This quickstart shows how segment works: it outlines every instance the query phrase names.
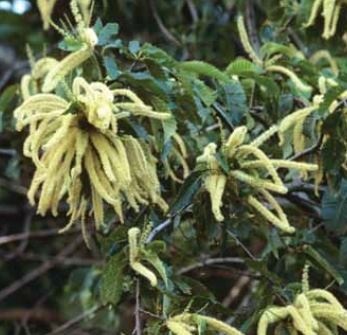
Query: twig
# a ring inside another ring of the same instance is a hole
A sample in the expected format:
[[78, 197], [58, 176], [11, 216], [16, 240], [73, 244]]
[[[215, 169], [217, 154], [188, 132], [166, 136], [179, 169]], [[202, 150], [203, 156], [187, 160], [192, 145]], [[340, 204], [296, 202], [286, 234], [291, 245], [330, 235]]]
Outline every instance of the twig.
[[[28, 236], [29, 231], [30, 233], [30, 228], [32, 221], [32, 219], [34, 215], [34, 211], [30, 208], [29, 207], [26, 211], [26, 212], [23, 224], [24, 228], [23, 230], [24, 230], [23, 234], [25, 234]], [[23, 239], [15, 251], [5, 257], [5, 260], [8, 261], [12, 259], [18, 255], [19, 254], [23, 253], [28, 244], [28, 238], [24, 239]]]
[[25, 275], [5, 288], [0, 291], [0, 302], [6, 298], [29, 283], [37, 278], [57, 265], [62, 257], [65, 257], [72, 253], [82, 242], [83, 238], [80, 236], [76, 239], [66, 247], [54, 258], [45, 262], [35, 269]]
[[140, 282], [138, 278], [136, 281], [136, 301], [134, 314], [135, 316], [135, 327], [133, 333], [133, 334], [140, 335], [142, 334], [141, 327], [140, 307]]
[[321, 134], [318, 140], [315, 144], [308, 148], [294, 155], [290, 158], [287, 160], [294, 161], [313, 152], [319, 148], [321, 144], [323, 139], [323, 135]]
[[239, 240], [235, 234], [228, 230], [227, 233], [235, 240], [236, 244], [240, 246], [251, 259], [255, 261], [259, 261], [260, 259], [254, 256], [248, 248]]
[[95, 306], [92, 308], [84, 312], [72, 319], [63, 324], [51, 332], [46, 334], [47, 335], [53, 335], [60, 334], [62, 333], [67, 334], [65, 331], [72, 326], [79, 323], [84, 319], [90, 316], [99, 311], [107, 305], [98, 305], [100, 306]]
[[0, 187], [3, 187], [8, 189], [9, 190], [22, 195], [26, 195], [27, 193], [27, 189], [24, 187], [20, 185], [17, 185], [3, 178], [0, 178]]
[[248, 30], [248, 32], [252, 45], [257, 52], [260, 48], [260, 44], [256, 31], [255, 17], [253, 0], [248, 0], [246, 4], [246, 9], [245, 13], [246, 23]]
[[152, 230], [148, 237], [146, 241], [146, 243], [150, 243], [156, 236], [158, 234], [163, 230], [169, 226], [171, 224], [172, 218], [168, 218], [168, 219], [161, 223]]
[[233, 285], [229, 292], [227, 296], [223, 299], [222, 304], [224, 307], [228, 307], [234, 302], [238, 299], [241, 293], [247, 285], [251, 282], [251, 278], [248, 276], [241, 276], [238, 280], [235, 285]]
[[23, 320], [21, 319], [31, 320], [48, 323], [62, 321], [61, 316], [57, 312], [50, 310], [46, 308], [32, 308], [28, 309], [24, 308], [11, 308], [9, 309], [0, 309], [0, 320], [6, 321], [13, 320]]
[[181, 44], [171, 33], [166, 27], [163, 22], [160, 16], [159, 15], [157, 8], [156, 8], [154, 0], [149, 0], [149, 4], [156, 22], [157, 23], [159, 28], [163, 34], [168, 40], [180, 48]]
[[177, 272], [178, 275], [181, 275], [185, 273], [189, 272], [198, 268], [216, 264], [228, 263], [237, 264], [244, 264], [244, 260], [240, 258], [236, 257], [221, 257], [219, 258], [211, 258], [203, 260], [180, 269]]
[[65, 234], [60, 234], [58, 229], [52, 229], [42, 230], [31, 232], [25, 232], [6, 236], [0, 237], [0, 245], [11, 243], [18, 241], [35, 238], [39, 238], [55, 236], [64, 236], [67, 234], [71, 234], [79, 232], [81, 230], [76, 228], [77, 229], [71, 229], [64, 233]]
[[[105, 263], [101, 260], [95, 259], [88, 259], [73, 257], [62, 257], [56, 260], [59, 262], [59, 265], [68, 266], [89, 266], [98, 265], [102, 265]], [[43, 256], [30, 253], [24, 253], [22, 254], [17, 255], [18, 258], [29, 261], [38, 261], [42, 262], [54, 259], [51, 257]]]
[[193, 1], [194, 0], [185, 0], [185, 3], [186, 1], [188, 7], [194, 24], [196, 24], [198, 21], [199, 20], [197, 10], [195, 5]]

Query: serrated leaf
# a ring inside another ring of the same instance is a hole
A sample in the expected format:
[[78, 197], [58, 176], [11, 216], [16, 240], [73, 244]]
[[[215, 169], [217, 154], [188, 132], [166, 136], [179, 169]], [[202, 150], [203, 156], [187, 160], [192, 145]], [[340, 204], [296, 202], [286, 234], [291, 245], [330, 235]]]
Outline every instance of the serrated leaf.
[[148, 250], [144, 250], [143, 253], [143, 259], [150, 263], [157, 271], [161, 277], [164, 282], [166, 289], [168, 286], [168, 278], [166, 268], [164, 264], [156, 253]]
[[177, 61], [163, 50], [148, 43], [145, 43], [141, 48], [140, 53], [141, 51], [141, 59], [147, 60], [145, 59], [151, 60], [156, 63], [167, 67], [171, 67], [175, 66], [176, 63], [177, 65]]
[[209, 87], [202, 81], [198, 79], [195, 79], [193, 83], [193, 89], [194, 93], [196, 93], [206, 106], [209, 107], [216, 101], [217, 97], [217, 92]]
[[123, 289], [124, 273], [124, 269], [128, 262], [124, 252], [122, 251], [117, 254], [111, 257], [106, 264], [103, 270], [101, 278], [100, 289], [100, 294], [101, 300], [103, 304], [109, 304], [117, 305], [121, 297]]
[[228, 80], [228, 76], [213, 65], [210, 64], [202, 61], [187, 61], [179, 64], [178, 67], [179, 69], [195, 73], [199, 75], [202, 75], [210, 77], [217, 79], [221, 81], [226, 81]]
[[136, 55], [140, 49], [140, 45], [139, 41], [133, 40], [134, 41], [130, 41], [129, 44], [128, 48], [131, 54]]
[[341, 286], [344, 282], [344, 280], [340, 273], [335, 269], [331, 263], [327, 260], [317, 251], [311, 246], [307, 245], [304, 250], [305, 254], [306, 254], [316, 262], [318, 263], [318, 265], [331, 275], [336, 281]]
[[103, 58], [103, 62], [106, 70], [107, 76], [110, 78], [108, 79], [114, 80], [118, 78], [120, 74], [116, 61], [114, 57], [110, 55], [105, 55]]
[[228, 119], [229, 123], [233, 125], [234, 127], [241, 124], [242, 119], [244, 118], [248, 109], [246, 95], [244, 90], [240, 82], [235, 80], [227, 80], [229, 81], [220, 87], [220, 94], [221, 98], [225, 104], [226, 108], [224, 112], [224, 116]]
[[250, 73], [259, 73], [263, 72], [261, 68], [255, 64], [248, 60], [244, 58], [238, 58], [230, 63], [227, 68], [226, 67], [225, 73], [231, 76], [232, 75], [246, 75]]
[[115, 37], [118, 35], [119, 29], [119, 25], [116, 23], [107, 23], [100, 31], [98, 35], [98, 45], [103, 46], [114, 42], [115, 41]]

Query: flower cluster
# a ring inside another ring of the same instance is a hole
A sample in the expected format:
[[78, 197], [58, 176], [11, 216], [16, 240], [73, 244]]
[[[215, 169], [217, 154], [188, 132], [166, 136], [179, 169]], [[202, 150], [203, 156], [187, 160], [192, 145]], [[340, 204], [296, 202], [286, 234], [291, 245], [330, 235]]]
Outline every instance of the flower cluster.
[[342, 4], [345, 2], [342, 0], [315, 0], [313, 3], [308, 21], [306, 22], [305, 27], [312, 26], [315, 22], [319, 14], [319, 10], [323, 7], [322, 14], [324, 21], [324, 29], [322, 35], [323, 38], [328, 39], [335, 35], [337, 26], [339, 20]]
[[[283, 168], [296, 169], [302, 171], [315, 171], [318, 167], [314, 164], [302, 163], [279, 159], [270, 159], [259, 147], [278, 131], [278, 126], [273, 126], [249, 144], [244, 144], [247, 133], [247, 128], [243, 126], [235, 129], [221, 149], [221, 154], [227, 159], [230, 169], [227, 175], [222, 171], [217, 158], [217, 144], [211, 143], [206, 146], [202, 155], [197, 158], [197, 162], [204, 165], [207, 171], [204, 181], [205, 187], [210, 194], [212, 210], [217, 221], [223, 221], [224, 218], [221, 212], [222, 202], [222, 198], [228, 179], [238, 181], [247, 184], [257, 192], [274, 210], [275, 214], [252, 195], [248, 196], [246, 202], [258, 212], [267, 220], [280, 229], [291, 234], [296, 230], [289, 223], [285, 214], [278, 202], [269, 191], [284, 194], [287, 190], [276, 170], [278, 168]], [[253, 157], [256, 159], [249, 159]]]
[[118, 89], [112, 90], [100, 82], [89, 83], [81, 77], [76, 77], [73, 82], [70, 100], [55, 94], [38, 93], [28, 98], [14, 112], [17, 122], [17, 130], [29, 125], [29, 135], [24, 144], [24, 154], [33, 159], [36, 169], [28, 194], [31, 204], [35, 204], [35, 197], [41, 188], [38, 205], [38, 212], [44, 216], [49, 209], [53, 215], [57, 215], [59, 202], [66, 196], [69, 207], [70, 222], [66, 229], [79, 219], [84, 222], [88, 208], [87, 204], [90, 197], [92, 201], [91, 211], [94, 215], [96, 226], [100, 227], [104, 220], [103, 202], [110, 204], [123, 222], [122, 203], [125, 199], [132, 208], [138, 210], [140, 204], [156, 203], [165, 211], [168, 207], [160, 195], [160, 186], [156, 172], [156, 161], [146, 144], [130, 135], [122, 135], [118, 133], [118, 123], [120, 119], [131, 116], [144, 116], [160, 120], [170, 118], [171, 114], [155, 112], [133, 92], [127, 89]]
[[[284, 307], [274, 306], [270, 307], [264, 311], [258, 323], [258, 335], [267, 335], [269, 325], [279, 323], [275, 329], [275, 333], [283, 327], [287, 329], [291, 335], [300, 333], [306, 335], [322, 334], [331, 335], [337, 333], [337, 326], [347, 331], [347, 312], [334, 295], [327, 291], [322, 289], [309, 289], [308, 282], [303, 281], [303, 292], [297, 295], [294, 300], [293, 304]], [[307, 277], [305, 274], [307, 267], [304, 271], [303, 278]], [[284, 321], [290, 319], [290, 323]]]

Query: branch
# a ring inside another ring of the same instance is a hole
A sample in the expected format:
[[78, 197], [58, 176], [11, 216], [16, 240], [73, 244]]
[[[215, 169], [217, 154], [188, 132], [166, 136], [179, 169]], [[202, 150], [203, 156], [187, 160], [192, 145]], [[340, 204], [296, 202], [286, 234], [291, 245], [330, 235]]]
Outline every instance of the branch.
[[135, 313], [135, 327], [133, 331], [133, 334], [140, 335], [142, 334], [141, 327], [141, 321], [140, 312], [141, 308], [140, 303], [140, 282], [138, 278], [136, 281], [136, 301], [134, 315]]
[[146, 241], [146, 243], [150, 243], [156, 236], [158, 234], [163, 230], [169, 226], [171, 224], [172, 218], [169, 218], [154, 228], [149, 235]]
[[163, 34], [168, 40], [174, 44], [179, 47], [181, 47], [181, 43], [176, 39], [166, 27], [163, 22], [161, 18], [155, 5], [155, 1], [151, 0], [149, 0], [149, 4], [156, 22], [157, 23], [159, 28]]
[[29, 283], [37, 278], [57, 265], [62, 257], [66, 257], [74, 251], [82, 244], [83, 240], [82, 236], [80, 236], [72, 242], [66, 247], [54, 258], [45, 262], [35, 269], [25, 275], [5, 288], [0, 291], [0, 302], [6, 298], [14, 293], [18, 290], [25, 286]]
[[103, 308], [107, 306], [105, 305], [101, 305], [99, 306], [95, 306], [72, 319], [61, 325], [51, 332], [44, 335], [53, 335], [60, 334], [62, 333], [67, 334], [66, 330], [72, 326], [79, 323], [85, 319], [86, 318], [101, 310]]
[[70, 234], [79, 232], [81, 230], [76, 228], [77, 229], [71, 229], [66, 232], [63, 234], [59, 233], [59, 229], [53, 229], [41, 230], [33, 232], [26, 232], [0, 237], [0, 245], [11, 243], [18, 241], [35, 238], [41, 238], [55, 236], [63, 236], [67, 234]]
[[184, 267], [177, 271], [177, 274], [180, 275], [189, 272], [198, 268], [216, 264], [228, 263], [237, 264], [244, 264], [244, 260], [240, 258], [236, 257], [221, 257], [219, 258], [212, 258], [206, 259], [188, 266]]
[[12, 308], [10, 309], [0, 309], [0, 320], [5, 321], [27, 320], [31, 320], [41, 322], [47, 323], [49, 324], [53, 322], [61, 322], [62, 320], [61, 316], [55, 311], [50, 310], [46, 308], [32, 308], [28, 309], [24, 308]]
[[307, 155], [313, 152], [319, 148], [322, 143], [323, 137], [323, 135], [321, 134], [318, 140], [315, 144], [308, 148], [304, 150], [303, 151], [296, 154], [290, 158], [289, 159], [290, 161], [294, 161]]

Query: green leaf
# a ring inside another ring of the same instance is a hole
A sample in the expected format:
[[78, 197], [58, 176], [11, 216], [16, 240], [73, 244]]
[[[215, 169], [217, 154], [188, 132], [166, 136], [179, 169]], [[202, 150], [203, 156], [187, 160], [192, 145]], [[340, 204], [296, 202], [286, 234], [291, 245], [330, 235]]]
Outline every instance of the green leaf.
[[179, 69], [184, 70], [189, 72], [193, 72], [199, 75], [202, 75], [210, 77], [217, 79], [221, 81], [226, 81], [228, 80], [228, 76], [224, 73], [214, 66], [208, 63], [201, 61], [187, 61], [179, 64], [178, 67]]
[[339, 190], [337, 192], [327, 188], [323, 195], [322, 202], [322, 216], [324, 221], [325, 227], [329, 230], [337, 232], [342, 233], [346, 232], [347, 228], [347, 179], [342, 179]]
[[169, 212], [171, 216], [175, 216], [177, 214], [189, 205], [200, 188], [202, 181], [202, 171], [194, 171], [186, 178], [177, 195], [172, 204]]
[[139, 41], [133, 40], [134, 41], [130, 41], [129, 44], [128, 48], [131, 54], [136, 55], [140, 49], [140, 45]]
[[103, 58], [104, 65], [106, 69], [107, 76], [108, 76], [110, 80], [114, 80], [118, 78], [120, 74], [115, 58], [111, 55], [107, 55], [107, 53]]
[[308, 245], [306, 245], [304, 250], [305, 254], [306, 254], [316, 262], [318, 263], [318, 265], [331, 275], [336, 281], [341, 286], [344, 282], [344, 280], [340, 273], [332, 266], [330, 262], [329, 262], [317, 251], [312, 247]]
[[170, 68], [176, 65], [177, 61], [163, 50], [148, 43], [146, 43], [140, 48], [141, 58], [143, 60], [150, 60], [156, 63]]
[[101, 300], [104, 305], [109, 303], [115, 305], [119, 302], [122, 294], [123, 288], [124, 274], [124, 270], [128, 262], [125, 253], [122, 251], [117, 254], [109, 259], [106, 265], [103, 270], [100, 286], [100, 294]]
[[225, 73], [231, 76], [232, 75], [243, 75], [247, 76], [247, 74], [252, 73], [260, 73], [264, 71], [261, 68], [250, 61], [244, 58], [238, 58], [230, 63], [227, 68], [226, 67]]
[[196, 93], [206, 106], [209, 107], [216, 101], [217, 97], [217, 92], [209, 87], [202, 81], [198, 79], [195, 79], [193, 83], [193, 89], [194, 93]]
[[1, 95], [0, 98], [0, 132], [1, 132], [7, 127], [3, 125], [8, 123], [4, 119], [5, 114], [10, 108], [14, 99], [15, 99], [17, 93], [18, 85], [12, 85], [7, 87]]
[[116, 23], [107, 23], [100, 31], [98, 35], [98, 45], [102, 46], [113, 43], [115, 40], [115, 36], [117, 36], [119, 31], [119, 25]]
[[230, 123], [234, 126], [240, 125], [242, 120], [245, 116], [248, 109], [246, 95], [244, 90], [240, 82], [236, 80], [228, 80], [228, 82], [220, 87], [220, 95], [223, 100], [225, 104], [226, 109], [224, 114]]
[[157, 271], [160, 275], [162, 279], [164, 282], [166, 288], [167, 288], [169, 283], [168, 281], [168, 277], [166, 268], [164, 264], [155, 252], [152, 252], [148, 250], [143, 250], [143, 259], [150, 263]]
[[162, 122], [163, 126], [164, 136], [164, 143], [166, 143], [173, 135], [176, 131], [177, 129], [177, 123], [176, 119], [172, 117], [172, 118], [165, 120]]

